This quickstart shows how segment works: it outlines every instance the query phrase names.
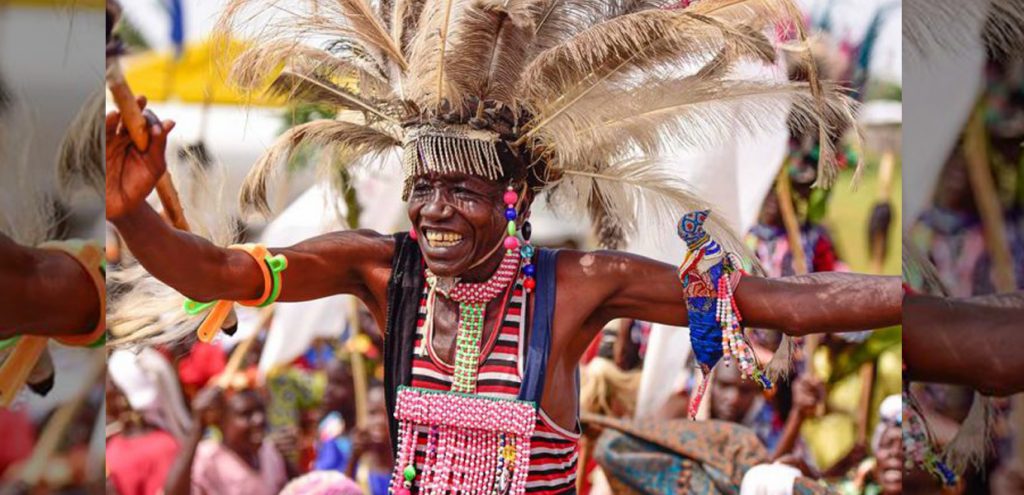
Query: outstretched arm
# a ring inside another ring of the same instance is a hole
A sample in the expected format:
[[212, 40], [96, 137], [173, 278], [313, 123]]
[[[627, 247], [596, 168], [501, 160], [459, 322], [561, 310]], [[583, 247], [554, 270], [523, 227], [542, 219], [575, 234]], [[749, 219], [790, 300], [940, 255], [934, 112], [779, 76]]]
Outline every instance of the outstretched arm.
[[914, 295], [907, 296], [904, 303], [905, 315], [903, 334], [905, 363], [912, 379], [970, 386], [987, 395], [1008, 395], [1024, 391], [1024, 361], [1020, 357], [1020, 350], [1024, 344], [1024, 293], [968, 299], [948, 299], [937, 297]]
[[[770, 279], [744, 275], [735, 291], [735, 297], [746, 326], [775, 329], [797, 336], [810, 334], [864, 330], [896, 325], [901, 322], [902, 285], [899, 278], [845, 273], [818, 273], [807, 275]], [[597, 252], [593, 253], [563, 252], [559, 262], [559, 276], [598, 287], [593, 300], [589, 301], [594, 311], [590, 318], [594, 321], [606, 321], [616, 318], [632, 318], [659, 323], [682, 326], [687, 324], [686, 304], [682, 287], [676, 273], [676, 267], [640, 256], [618, 252]]]
[[4, 290], [0, 303], [0, 339], [18, 335], [65, 336], [90, 333], [98, 324], [100, 316], [99, 294], [92, 279], [79, 262], [65, 252], [25, 247], [0, 234], [0, 285]]
[[[241, 250], [222, 248], [199, 236], [172, 228], [147, 204], [143, 203], [133, 211], [114, 221], [125, 243], [141, 264], [154, 276], [188, 297], [198, 301], [257, 299], [265, 288], [261, 269], [249, 254]], [[287, 248], [270, 249], [272, 253], [286, 255], [289, 267], [282, 273], [282, 289], [278, 301], [302, 301], [343, 293], [353, 294], [364, 298], [369, 293], [365, 282], [373, 270], [389, 264], [393, 243], [389, 237], [367, 231], [348, 231], [322, 235]]]
[[[198, 301], [256, 299], [264, 292], [262, 269], [248, 253], [238, 250], [222, 248], [201, 237], [175, 229], [168, 225], [145, 201], [166, 169], [165, 152], [167, 137], [174, 125], [171, 121], [160, 123], [151, 113], [147, 113], [151, 126], [151, 140], [146, 152], [138, 151], [124, 129], [119, 129], [120, 116], [115, 111], [107, 116], [107, 189], [106, 193], [107, 215], [117, 228], [128, 248], [151, 274], [188, 297]], [[391, 238], [368, 232], [346, 232], [324, 235], [289, 248], [272, 250], [276, 254], [285, 254], [290, 265], [282, 275], [281, 301], [300, 301], [348, 292], [367, 300], [367, 278], [390, 263]]]

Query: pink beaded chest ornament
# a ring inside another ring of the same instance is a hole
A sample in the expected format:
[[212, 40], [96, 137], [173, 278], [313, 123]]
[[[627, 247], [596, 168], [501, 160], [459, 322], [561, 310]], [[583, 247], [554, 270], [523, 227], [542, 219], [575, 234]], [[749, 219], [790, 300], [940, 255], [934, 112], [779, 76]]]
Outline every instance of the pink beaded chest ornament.
[[498, 268], [489, 281], [475, 284], [445, 281], [428, 271], [426, 275], [429, 290], [426, 323], [431, 325], [436, 292], [459, 304], [454, 373], [451, 392], [442, 392], [400, 386], [397, 396], [396, 419], [398, 423], [398, 455], [390, 486], [390, 493], [397, 495], [466, 493], [475, 494], [524, 494], [529, 462], [530, 442], [537, 420], [536, 406], [532, 402], [494, 398], [475, 395], [487, 303], [508, 289], [519, 273], [521, 262], [524, 276], [523, 287], [530, 293], [535, 287], [535, 269], [530, 260], [535, 252], [529, 242], [529, 224], [524, 224], [522, 242], [516, 237], [517, 193], [510, 188], [504, 195], [507, 235], [503, 242], [505, 254]]

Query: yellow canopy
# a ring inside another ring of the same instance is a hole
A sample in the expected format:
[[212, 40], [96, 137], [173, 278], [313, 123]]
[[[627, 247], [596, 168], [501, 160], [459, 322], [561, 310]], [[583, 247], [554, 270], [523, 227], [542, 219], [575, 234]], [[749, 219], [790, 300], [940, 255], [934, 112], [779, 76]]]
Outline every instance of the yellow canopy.
[[232, 41], [226, 51], [210, 42], [187, 44], [181, 58], [176, 60], [171, 52], [147, 52], [122, 59], [125, 76], [134, 93], [145, 96], [151, 101], [163, 101], [172, 100], [190, 103], [202, 103], [268, 106], [283, 106], [286, 99], [279, 97], [269, 97], [261, 91], [250, 93], [240, 91], [226, 81], [230, 62], [246, 49], [246, 43]]
[[75, 8], [101, 9], [104, 8], [105, 0], [76, 0], [69, 2], [66, 0], [8, 0], [5, 2], [0, 2], [0, 5], [15, 6], [46, 7]]

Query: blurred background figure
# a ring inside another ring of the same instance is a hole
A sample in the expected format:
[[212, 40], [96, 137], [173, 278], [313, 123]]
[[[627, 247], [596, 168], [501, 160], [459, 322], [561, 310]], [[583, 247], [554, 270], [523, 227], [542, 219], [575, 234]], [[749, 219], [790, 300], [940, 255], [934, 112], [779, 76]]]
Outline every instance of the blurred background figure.
[[143, 349], [138, 355], [122, 350], [115, 351], [108, 357], [106, 462], [107, 482], [120, 495], [149, 495], [161, 493], [168, 473], [192, 427], [192, 418], [183, 401], [183, 396], [174, 370], [164, 356], [152, 349]]

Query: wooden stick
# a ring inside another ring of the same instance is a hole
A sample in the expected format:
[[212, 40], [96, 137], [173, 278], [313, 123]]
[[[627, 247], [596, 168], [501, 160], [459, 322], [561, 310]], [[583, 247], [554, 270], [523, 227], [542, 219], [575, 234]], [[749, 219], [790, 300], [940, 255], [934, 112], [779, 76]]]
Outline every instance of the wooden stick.
[[[1015, 276], [1014, 264], [1007, 239], [1005, 221], [990, 168], [989, 145], [985, 126], [983, 105], [979, 104], [972, 115], [964, 136], [964, 149], [969, 179], [976, 204], [980, 214], [987, 247], [993, 261], [993, 277], [996, 290], [1001, 293], [1017, 291], [1017, 283]], [[1015, 432], [1014, 447], [1015, 463], [1019, 469], [1024, 469], [1024, 395], [1018, 395], [1013, 398], [1013, 404], [1010, 423]]]
[[[808, 274], [809, 266], [804, 249], [799, 223], [793, 203], [791, 185], [787, 167], [784, 163], [776, 181], [776, 193], [781, 214], [789, 242], [795, 273], [799, 275]], [[822, 340], [819, 334], [811, 334], [803, 337], [803, 354], [806, 361], [805, 368], [807, 372], [813, 372], [813, 357]], [[824, 402], [819, 405], [817, 412], [818, 416], [825, 415], [825, 406]]]
[[795, 272], [799, 275], [808, 273], [809, 269], [801, 238], [800, 226], [792, 200], [792, 190], [787, 167], [784, 165], [776, 181], [776, 194], [781, 214], [791, 249], [794, 268]]
[[[111, 63], [107, 73], [107, 84], [116, 105], [121, 113], [122, 122], [137, 148], [144, 150], [148, 149], [149, 139], [149, 134], [147, 122], [138, 105], [136, 98], [124, 78], [116, 61]], [[175, 228], [186, 231], [190, 231], [188, 223], [183, 211], [178, 194], [174, 185], [169, 171], [165, 171], [164, 175], [159, 180], [156, 187], [157, 193], [167, 216]]]
[[229, 388], [232, 379], [240, 368], [245, 356], [262, 331], [269, 326], [274, 313], [273, 306], [268, 306], [261, 309], [259, 314], [260, 318], [255, 331], [235, 347], [224, 369], [215, 385], [223, 389]]
[[86, 387], [79, 391], [73, 399], [59, 408], [51, 417], [39, 437], [30, 457], [21, 469], [19, 477], [24, 484], [30, 487], [38, 485], [41, 480], [50, 460], [57, 449], [67, 430], [73, 421], [80, 406], [84, 403], [92, 384], [97, 383], [99, 377], [106, 366], [105, 353], [100, 350], [94, 350], [94, 358], [86, 372]]
[[876, 370], [874, 362], [867, 362], [862, 364], [860, 369], [861, 389], [861, 394], [857, 420], [857, 445], [866, 446], [868, 442], [870, 420], [874, 394], [875, 374]]
[[40, 336], [22, 336], [0, 367], [0, 407], [7, 408], [25, 384], [34, 367], [47, 348], [48, 339]]
[[[368, 416], [367, 398], [368, 392], [368, 379], [365, 367], [365, 359], [361, 352], [357, 349], [351, 349], [352, 368], [354, 391], [356, 410], [356, 420], [357, 428], [367, 424]], [[350, 312], [351, 334], [348, 341], [350, 345], [361, 333], [361, 327], [359, 319], [359, 301], [354, 297], [350, 297]]]
[[[861, 398], [858, 409], [857, 422], [857, 444], [867, 446], [876, 377], [876, 362], [867, 362], [862, 365], [860, 370], [861, 386]], [[893, 150], [889, 149], [883, 153], [880, 164], [877, 204], [887, 204], [891, 203], [892, 186], [894, 181], [895, 157]], [[885, 245], [888, 241], [887, 232], [871, 241], [871, 270], [876, 274], [882, 274], [884, 270], [885, 254]]]

